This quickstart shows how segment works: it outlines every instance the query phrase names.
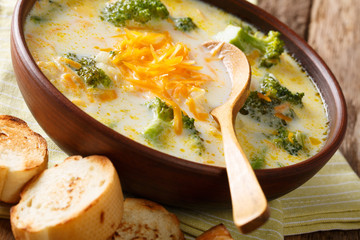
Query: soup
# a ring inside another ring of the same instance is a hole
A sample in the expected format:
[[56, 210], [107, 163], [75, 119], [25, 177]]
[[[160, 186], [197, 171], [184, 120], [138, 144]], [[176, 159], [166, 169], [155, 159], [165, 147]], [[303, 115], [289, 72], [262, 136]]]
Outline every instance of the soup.
[[[218, 39], [232, 42], [243, 29], [248, 34], [263, 39], [270, 37], [257, 33], [256, 29], [237, 18], [218, 9], [199, 1], [189, 0], [143, 1], [142, 6], [132, 6], [133, 1], [58, 1], [41, 0], [36, 2], [26, 21], [25, 36], [30, 50], [39, 67], [51, 82], [69, 99], [80, 108], [99, 121], [122, 134], [138, 142], [175, 156], [206, 164], [225, 166], [224, 160], [221, 133], [219, 127], [209, 113], [215, 107], [225, 102], [231, 90], [231, 81], [221, 60], [204, 49], [202, 43], [212, 39]], [[286, 166], [304, 160], [318, 152], [326, 140], [328, 119], [322, 99], [311, 79], [296, 61], [285, 50], [277, 57], [268, 57], [255, 47], [242, 49], [247, 55], [252, 68], [251, 91], [249, 98], [239, 113], [236, 120], [236, 131], [238, 138], [254, 168], [268, 168]], [[120, 14], [125, 2], [135, 9], [127, 14]]]

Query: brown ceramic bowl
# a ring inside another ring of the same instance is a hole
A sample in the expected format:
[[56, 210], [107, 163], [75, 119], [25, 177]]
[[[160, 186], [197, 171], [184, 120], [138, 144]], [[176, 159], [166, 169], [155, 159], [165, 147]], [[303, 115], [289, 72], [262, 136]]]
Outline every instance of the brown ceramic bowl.
[[[15, 8], [12, 25], [11, 44], [12, 60], [19, 87], [28, 106], [37, 121], [58, 146], [70, 155], [77, 154], [85, 155], [99, 154], [108, 156], [113, 162], [117, 169], [124, 189], [136, 195], [157, 201], [174, 205], [190, 206], [195, 204], [216, 205], [221, 206], [230, 202], [228, 182], [225, 168], [206, 165], [193, 162], [171, 156], [142, 145], [116, 132], [102, 124], [85, 113], [72, 103], [54, 87], [42, 73], [31, 56], [24, 38], [23, 28], [25, 19], [35, 0], [19, 0]], [[281, 32], [288, 51], [295, 56], [314, 80], [323, 95], [328, 109], [330, 132], [325, 145], [319, 153], [307, 160], [294, 165], [276, 169], [256, 170], [256, 175], [267, 197], [273, 199], [291, 191], [301, 185], [309, 179], [325, 165], [338, 148], [345, 134], [347, 119], [345, 101], [340, 88], [335, 78], [327, 66], [307, 43], [281, 22], [261, 9], [247, 2], [238, 0], [207, 0], [205, 1], [227, 11], [256, 26], [262, 31], [276, 30]]]

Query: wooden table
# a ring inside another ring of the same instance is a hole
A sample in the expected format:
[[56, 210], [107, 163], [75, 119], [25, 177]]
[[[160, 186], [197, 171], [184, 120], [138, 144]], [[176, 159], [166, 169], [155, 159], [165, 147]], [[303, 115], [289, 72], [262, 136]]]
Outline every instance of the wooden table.
[[[360, 1], [356, 0], [258, 0], [259, 6], [271, 13], [288, 25], [308, 42], [319, 54], [326, 62], [337, 78], [342, 88], [346, 98], [349, 117], [347, 134], [341, 148], [342, 153], [343, 153], [356, 173], [360, 176], [360, 84]], [[355, 230], [351, 231], [334, 231], [320, 232], [286, 237], [285, 240], [323, 239], [360, 240], [360, 230]], [[5, 220], [0, 220], [0, 239], [13, 239], [10, 229], [9, 221]]]

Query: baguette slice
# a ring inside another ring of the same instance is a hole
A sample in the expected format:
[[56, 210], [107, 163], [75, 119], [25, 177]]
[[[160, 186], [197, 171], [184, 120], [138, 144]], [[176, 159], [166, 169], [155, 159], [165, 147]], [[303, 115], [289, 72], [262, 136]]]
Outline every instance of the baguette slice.
[[6, 115], [0, 115], [0, 201], [11, 203], [15, 203], [19, 201], [20, 197], [20, 192], [24, 186], [28, 181], [47, 167], [48, 157], [46, 140], [38, 134], [32, 131], [24, 121], [15, 117]]
[[126, 198], [124, 204], [124, 215], [120, 226], [111, 239], [116, 240], [183, 240], [184, 236], [180, 228], [180, 224], [178, 218], [173, 214], [169, 212], [162, 206], [149, 200], [132, 198]]
[[233, 240], [233, 239], [230, 233], [226, 227], [222, 224], [219, 224], [209, 229], [195, 239], [198, 240]]
[[18, 205], [11, 208], [10, 214], [11, 226], [15, 239], [38, 240], [48, 239], [50, 240], [65, 239], [88, 240], [105, 240], [112, 236], [120, 224], [123, 212], [123, 196], [119, 179], [116, 171], [111, 162], [108, 158], [101, 156], [91, 156], [84, 158], [80, 156], [73, 156], [68, 158], [62, 163], [46, 170], [29, 183], [21, 194], [21, 199]]

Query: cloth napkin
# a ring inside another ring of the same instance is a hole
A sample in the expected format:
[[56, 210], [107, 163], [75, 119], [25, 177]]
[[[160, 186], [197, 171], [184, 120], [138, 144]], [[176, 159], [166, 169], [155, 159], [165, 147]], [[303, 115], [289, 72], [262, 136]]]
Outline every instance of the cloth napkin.
[[[298, 189], [284, 196], [269, 203], [271, 216], [267, 223], [259, 229], [248, 235], [242, 235], [236, 229], [233, 223], [231, 209], [211, 209], [205, 210], [178, 208], [166, 206], [168, 210], [176, 214], [181, 223], [181, 227], [185, 234], [187, 239], [194, 239], [204, 231], [215, 225], [222, 223], [228, 228], [234, 239], [283, 239], [285, 235], [292, 235], [324, 230], [339, 229], [360, 229], [360, 181], [358, 177], [352, 170], [342, 155], [338, 151], [324, 168], [310, 180]], [[66, 154], [57, 147], [39, 126], [28, 109], [17, 86], [11, 62], [10, 51], [10, 28], [12, 12], [15, 4], [15, 0], [0, 0], [0, 114], [12, 115], [25, 120], [32, 129], [42, 135], [48, 143], [50, 167], [66, 158]], [[0, 218], [9, 218], [9, 205], [0, 204]]]

